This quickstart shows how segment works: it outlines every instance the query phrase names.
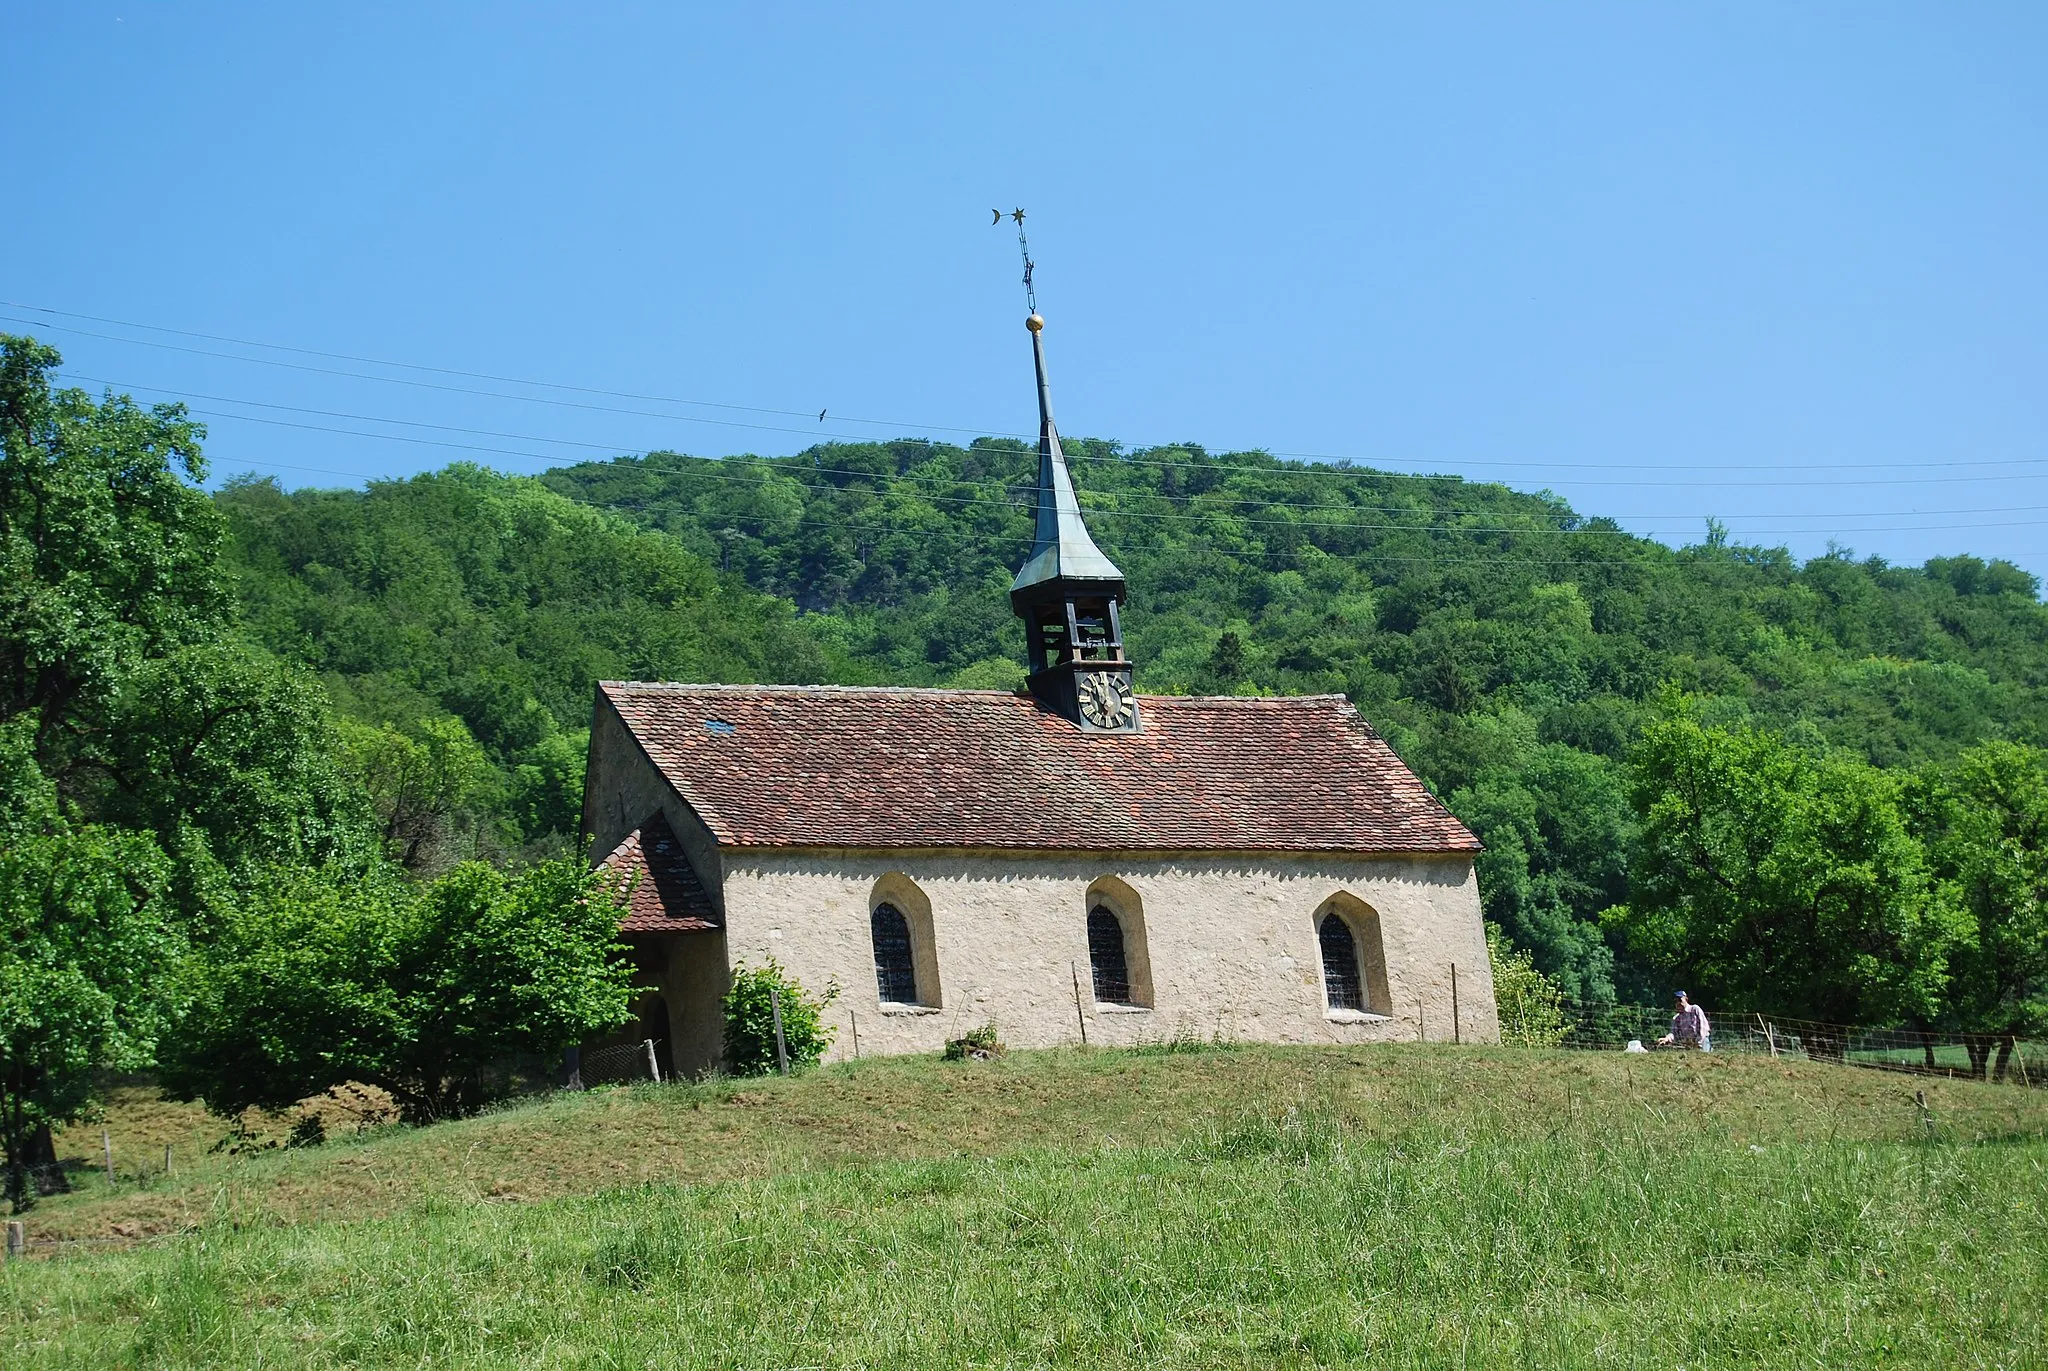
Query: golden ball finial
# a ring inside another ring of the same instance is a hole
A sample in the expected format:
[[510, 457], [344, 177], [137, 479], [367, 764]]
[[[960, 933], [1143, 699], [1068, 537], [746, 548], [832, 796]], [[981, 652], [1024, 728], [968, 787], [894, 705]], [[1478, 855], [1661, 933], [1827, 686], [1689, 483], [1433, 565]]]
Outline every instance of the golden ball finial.
[[1045, 324], [1042, 314], [1032, 313], [1025, 322], [1027, 329], [1035, 334], [1041, 332]]

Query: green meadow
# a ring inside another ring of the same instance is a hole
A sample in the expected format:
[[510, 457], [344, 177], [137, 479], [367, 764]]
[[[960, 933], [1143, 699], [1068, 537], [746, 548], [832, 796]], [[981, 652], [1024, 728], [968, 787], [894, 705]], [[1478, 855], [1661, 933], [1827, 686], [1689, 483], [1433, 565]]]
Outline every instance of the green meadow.
[[200, 1157], [172, 1177], [89, 1182], [30, 1211], [39, 1237], [142, 1234], [132, 1245], [45, 1247], [0, 1273], [0, 1363], [63, 1367], [1034, 1367], [1629, 1367], [2034, 1366], [2048, 1364], [2048, 1100], [2031, 1090], [1754, 1060], [1411, 1046], [1348, 1050], [1247, 1048], [1018, 1054], [999, 1062], [866, 1061], [792, 1080], [655, 1087], [538, 1099], [455, 1125], [372, 1129], [316, 1148]]

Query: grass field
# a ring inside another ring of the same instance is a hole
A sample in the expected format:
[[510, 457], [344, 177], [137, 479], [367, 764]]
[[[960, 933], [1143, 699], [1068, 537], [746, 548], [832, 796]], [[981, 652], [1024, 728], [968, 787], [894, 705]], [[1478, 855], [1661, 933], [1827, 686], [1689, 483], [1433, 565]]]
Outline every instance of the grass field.
[[[67, 1366], [1186, 1366], [2048, 1366], [2048, 1105], [2041, 1092], [1746, 1059], [1413, 1047], [1032, 1053], [993, 1063], [866, 1062], [791, 1081], [647, 1088], [544, 1100], [439, 1129], [386, 1129], [307, 1151], [209, 1159], [169, 1180], [92, 1185], [31, 1212], [50, 1236], [191, 1230], [134, 1248], [12, 1263], [0, 1278], [0, 1364]], [[1932, 1137], [1912, 1098], [1927, 1090]]]

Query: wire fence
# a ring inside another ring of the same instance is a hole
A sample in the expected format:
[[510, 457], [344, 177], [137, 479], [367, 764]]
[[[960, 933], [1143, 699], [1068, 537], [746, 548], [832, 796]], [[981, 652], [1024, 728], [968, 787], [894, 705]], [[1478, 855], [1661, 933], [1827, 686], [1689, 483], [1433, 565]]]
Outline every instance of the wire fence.
[[[1914, 1026], [1878, 1027], [1836, 1024], [1757, 1013], [1711, 1017], [1711, 1052], [1765, 1055], [1919, 1075], [2003, 1082], [2039, 1088], [2048, 1085], [2048, 1042], [2006, 1034], [1955, 1033]], [[1658, 1040], [1670, 1031], [1670, 1011], [1655, 1006], [1566, 1000], [1561, 1005], [1563, 1020], [1558, 1046], [1588, 1050], [1658, 1050]]]
[[658, 1083], [663, 1079], [655, 1043], [652, 1039], [579, 1053], [571, 1069], [568, 1089], [585, 1089], [601, 1085], [652, 1081]]

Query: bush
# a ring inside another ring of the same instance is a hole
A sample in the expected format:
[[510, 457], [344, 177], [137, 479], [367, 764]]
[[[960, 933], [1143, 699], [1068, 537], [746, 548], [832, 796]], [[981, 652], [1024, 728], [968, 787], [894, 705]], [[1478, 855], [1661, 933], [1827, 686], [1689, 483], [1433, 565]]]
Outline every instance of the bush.
[[762, 967], [738, 966], [724, 998], [724, 1071], [735, 1076], [765, 1075], [777, 1071], [775, 1000], [779, 996], [783, 1037], [791, 1072], [816, 1064], [832, 1043], [837, 1029], [823, 1023], [823, 1010], [839, 997], [839, 987], [834, 983], [819, 997], [813, 997], [771, 957]]
[[1562, 1043], [1570, 1028], [1561, 990], [1537, 969], [1528, 953], [1509, 947], [1499, 927], [1489, 921], [1485, 928], [1503, 1045], [1553, 1047]]
[[991, 1060], [1006, 1053], [1007, 1047], [1000, 1039], [996, 1023], [991, 1020], [984, 1026], [971, 1030], [960, 1038], [946, 1041], [942, 1056], [942, 1060]]
[[334, 879], [330, 873], [280, 867], [268, 883], [224, 907], [217, 935], [194, 969], [196, 998], [182, 1030], [160, 1056], [162, 1084], [176, 1098], [202, 1098], [215, 1113], [231, 1117], [250, 1107], [277, 1109], [352, 1081], [387, 1091], [405, 1122], [421, 1123], [473, 1114], [515, 1088], [507, 1063], [521, 1057], [551, 1058], [566, 1047], [627, 1020], [633, 964], [619, 939], [620, 895], [605, 875], [566, 857], [511, 875], [467, 862], [429, 885], [414, 885], [383, 867], [361, 878]]

